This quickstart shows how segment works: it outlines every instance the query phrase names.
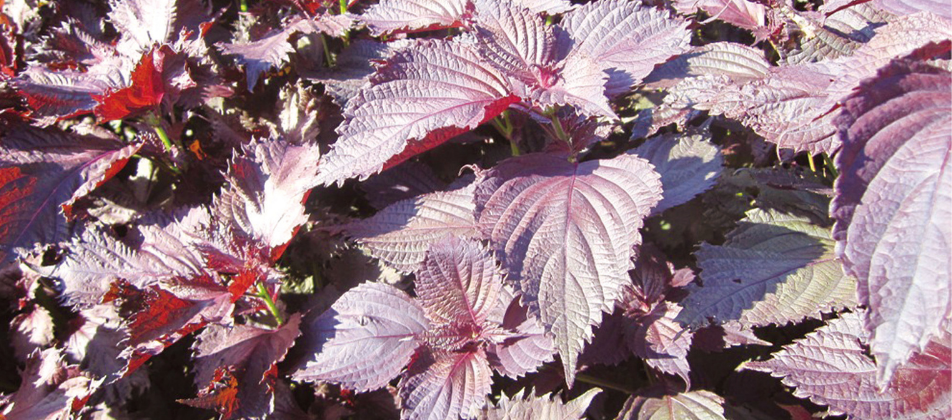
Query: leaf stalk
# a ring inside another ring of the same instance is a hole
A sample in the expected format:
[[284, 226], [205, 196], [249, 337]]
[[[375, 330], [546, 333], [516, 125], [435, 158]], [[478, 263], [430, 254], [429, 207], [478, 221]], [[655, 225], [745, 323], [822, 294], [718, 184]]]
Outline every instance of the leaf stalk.
[[279, 326], [284, 324], [284, 321], [275, 303], [263, 282], [259, 282], [257, 285], [257, 296], [263, 299], [270, 312]]

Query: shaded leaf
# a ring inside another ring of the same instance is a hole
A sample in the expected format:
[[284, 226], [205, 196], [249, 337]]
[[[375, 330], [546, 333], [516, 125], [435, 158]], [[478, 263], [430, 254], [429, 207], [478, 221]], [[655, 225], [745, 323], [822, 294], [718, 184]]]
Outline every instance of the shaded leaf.
[[738, 228], [731, 232], [723, 245], [717, 246], [704, 243], [696, 254], [704, 286], [689, 286], [690, 295], [681, 302], [684, 309], [676, 320], [693, 328], [705, 325], [710, 318], [719, 323], [731, 320], [739, 320], [743, 326], [763, 326], [774, 323], [782, 325], [818, 315], [835, 308], [850, 307], [855, 304], [855, 280], [842, 272], [840, 261], [834, 255], [834, 244], [828, 229], [810, 224], [808, 219], [778, 212], [755, 209], [747, 213], [747, 218], [738, 223]]
[[57, 130], [41, 130], [22, 126], [6, 133], [0, 146], [0, 206], [0, 265], [12, 261], [16, 254], [30, 250], [38, 244], [51, 244], [67, 240], [67, 220], [61, 213], [70, 216], [70, 206], [117, 173], [132, 155], [142, 147], [142, 143], [124, 144], [117, 140], [75, 135]]
[[426, 251], [432, 244], [447, 236], [475, 237], [477, 233], [474, 215], [475, 205], [473, 199], [475, 185], [471, 184], [457, 190], [435, 192], [397, 202], [380, 211], [371, 218], [351, 223], [342, 227], [347, 234], [369, 249], [371, 254], [396, 268], [406, 272], [415, 271], [423, 262]]
[[629, 152], [650, 162], [661, 176], [663, 198], [652, 211], [653, 216], [673, 207], [685, 203], [713, 186], [722, 169], [723, 158], [718, 147], [710, 143], [711, 135], [706, 131], [699, 134], [670, 134], [653, 138]]
[[436, 146], [453, 136], [472, 129], [499, 114], [518, 99], [509, 93], [509, 84], [505, 77], [488, 65], [469, 47], [461, 43], [442, 41], [420, 41], [412, 48], [396, 53], [371, 79], [371, 86], [362, 90], [358, 96], [349, 102], [344, 110], [345, 121], [337, 130], [341, 137], [328, 154], [322, 157], [318, 181], [323, 184], [342, 183], [346, 178], [357, 177], [362, 179]]
[[835, 184], [836, 194], [830, 211], [836, 220], [834, 235], [846, 271], [857, 277], [860, 303], [870, 307], [866, 327], [872, 333], [870, 347], [880, 366], [880, 379], [887, 382], [897, 367], [906, 361], [914, 351], [922, 351], [937, 331], [941, 322], [952, 317], [952, 287], [947, 280], [952, 274], [952, 251], [948, 238], [952, 236], [950, 224], [952, 203], [952, 137], [947, 128], [952, 122], [952, 76], [948, 71], [919, 63], [897, 61], [882, 70], [876, 77], [864, 82], [858, 91], [845, 100], [843, 114], [837, 119], [844, 148], [837, 158], [837, 166], [842, 174]]
[[306, 350], [313, 354], [304, 367], [293, 373], [293, 379], [313, 381], [317, 380], [333, 382], [361, 391], [376, 389], [386, 384], [406, 366], [414, 352], [422, 343], [421, 339], [429, 324], [422, 308], [404, 292], [391, 286], [377, 283], [365, 283], [344, 294], [329, 310], [301, 329], [320, 336], [316, 348]]
[[34, 352], [29, 358], [22, 373], [22, 384], [16, 392], [0, 400], [0, 404], [5, 403], [0, 414], [9, 419], [43, 419], [68, 418], [81, 407], [99, 384], [83, 374], [74, 366], [63, 363], [61, 351], [55, 347], [44, 350]]
[[691, 369], [687, 359], [693, 336], [691, 332], [685, 331], [676, 320], [677, 316], [682, 312], [682, 307], [678, 304], [667, 302], [661, 302], [648, 315], [641, 318], [637, 327], [629, 331], [627, 338], [629, 348], [650, 366], [663, 372], [680, 376], [690, 389], [691, 385], [690, 374]]
[[868, 337], [864, 325], [864, 312], [843, 313], [840, 318], [830, 321], [827, 325], [786, 347], [767, 361], [746, 363], [745, 368], [767, 372], [776, 377], [783, 377], [783, 383], [795, 388], [794, 395], [808, 398], [819, 404], [828, 405], [832, 414], [845, 413], [857, 418], [926, 419], [944, 419], [952, 415], [950, 389], [952, 382], [952, 356], [948, 331], [943, 333], [927, 344], [924, 352], [911, 356], [907, 363], [894, 371], [894, 380], [883, 390], [877, 385], [880, 369], [868, 355], [863, 345]]
[[236, 407], [225, 410], [216, 408], [226, 418], [262, 418], [271, 414], [275, 401], [274, 389], [277, 378], [277, 363], [281, 361], [296, 338], [300, 334], [299, 327], [301, 320], [300, 314], [294, 314], [279, 329], [271, 330], [243, 325], [228, 326], [218, 325], [209, 326], [198, 336], [197, 343], [193, 346], [196, 384], [201, 387], [214, 381], [216, 370], [225, 367], [232, 371], [237, 380]]
[[655, 398], [640, 396], [632, 396], [625, 403], [616, 420], [724, 420], [723, 398], [711, 392], [702, 390], [682, 393], [675, 395], [667, 395]]
[[639, 230], [643, 220], [660, 198], [660, 181], [645, 160], [627, 155], [608, 160], [573, 163], [564, 155], [536, 154], [507, 160], [485, 173], [476, 188], [477, 217], [480, 234], [487, 238], [522, 293], [531, 313], [538, 313], [547, 332], [554, 335], [569, 381], [574, 377], [574, 366], [584, 344], [591, 339], [592, 327], [601, 322], [603, 311], [610, 311], [628, 278], [632, 248], [640, 242]]

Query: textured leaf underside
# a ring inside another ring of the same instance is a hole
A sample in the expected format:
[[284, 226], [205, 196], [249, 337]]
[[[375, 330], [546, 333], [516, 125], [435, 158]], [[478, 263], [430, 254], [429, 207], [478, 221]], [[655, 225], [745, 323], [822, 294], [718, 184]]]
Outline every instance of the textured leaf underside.
[[881, 379], [887, 381], [898, 366], [905, 362], [913, 351], [923, 350], [943, 320], [952, 317], [952, 245], [949, 240], [952, 236], [952, 134], [952, 74], [948, 71], [917, 63], [897, 62], [880, 72], [878, 76], [863, 83], [862, 88], [845, 101], [843, 114], [838, 121], [845, 149], [837, 157], [837, 165], [842, 174], [835, 185], [836, 194], [831, 211], [836, 221], [834, 235], [844, 260], [844, 268], [858, 278], [860, 303], [870, 306], [866, 326], [871, 333], [871, 349], [881, 368]]
[[650, 210], [660, 199], [661, 187], [659, 178], [646, 161], [634, 156], [625, 155], [609, 160], [572, 163], [563, 155], [537, 154], [506, 161], [486, 173], [476, 189], [477, 219], [481, 234], [488, 239], [511, 277], [518, 285], [533, 313], [538, 313], [546, 331], [554, 335], [557, 347], [565, 365], [566, 377], [572, 382], [576, 362], [584, 343], [591, 339], [592, 327], [602, 322], [602, 312], [611, 310], [624, 284], [629, 282], [627, 271], [630, 267], [633, 247], [641, 242], [639, 230]]

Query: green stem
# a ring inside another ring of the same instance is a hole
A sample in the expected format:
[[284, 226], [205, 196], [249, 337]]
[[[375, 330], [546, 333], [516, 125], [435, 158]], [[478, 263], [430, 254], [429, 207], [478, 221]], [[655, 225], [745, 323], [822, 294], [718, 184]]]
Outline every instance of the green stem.
[[322, 45], [324, 52], [326, 62], [329, 68], [334, 66], [334, 61], [332, 57], [325, 37], [323, 33], [320, 33], [319, 35]]
[[248, 7], [247, 0], [239, 0], [239, 8], [241, 12], [248, 12]]
[[834, 179], [838, 177], [838, 172], [835, 166], [835, 162], [833, 162], [829, 155], [823, 152], [822, 156], [824, 163], [825, 168], [829, 169], [831, 174]]
[[808, 152], [807, 156], [809, 165], [811, 172], [816, 173], [816, 167], [812, 153]]
[[153, 128], [155, 132], [161, 141], [167, 152], [171, 152], [175, 147], [172, 142], [165, 130], [160, 126], [162, 125], [154, 124]]
[[284, 321], [279, 312], [276, 306], [274, 301], [271, 296], [263, 282], [259, 282], [257, 285], [257, 295], [264, 300], [269, 310], [279, 326], [284, 324]]
[[557, 115], [553, 112], [550, 118], [557, 137], [561, 140], [568, 142], [569, 140], [567, 135], [564, 130], [564, 129]]
[[339, 1], [340, 9], [340, 14], [344, 14], [347, 12], [348, 8], [348, 0], [341, 0]]
[[585, 383], [630, 394], [634, 394], [635, 391], [619, 384], [599, 378], [583, 373], [578, 373], [576, 376], [576, 381]]

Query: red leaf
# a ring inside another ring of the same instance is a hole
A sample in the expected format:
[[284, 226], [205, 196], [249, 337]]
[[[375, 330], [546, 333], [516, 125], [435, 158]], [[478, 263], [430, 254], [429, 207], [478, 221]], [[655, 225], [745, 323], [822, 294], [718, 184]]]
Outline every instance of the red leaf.
[[[165, 93], [165, 88], [162, 70], [163, 53], [159, 50], [153, 50], [144, 54], [131, 76], [131, 85], [115, 91], [108, 92], [104, 95], [93, 95], [94, 99], [99, 103], [93, 111], [101, 122], [121, 119], [140, 111], [152, 108], [160, 104]], [[158, 66], [155, 57], [159, 55]]]

